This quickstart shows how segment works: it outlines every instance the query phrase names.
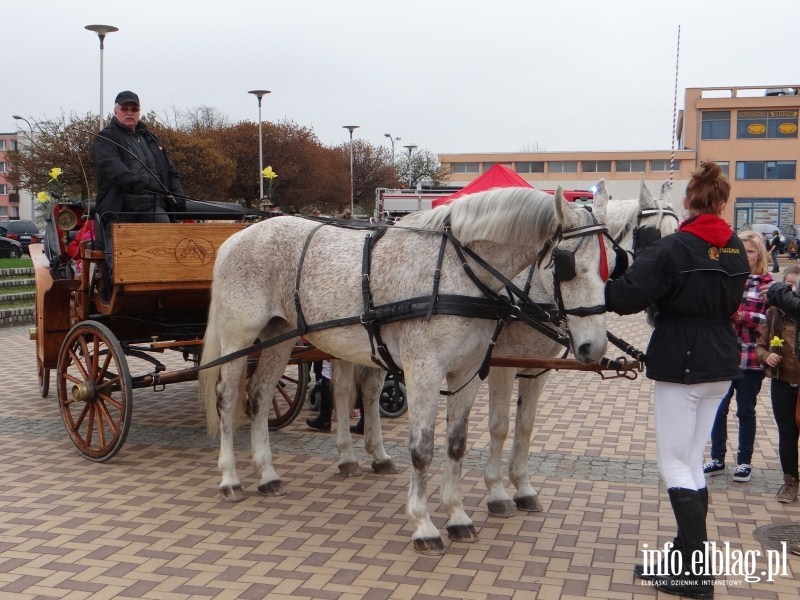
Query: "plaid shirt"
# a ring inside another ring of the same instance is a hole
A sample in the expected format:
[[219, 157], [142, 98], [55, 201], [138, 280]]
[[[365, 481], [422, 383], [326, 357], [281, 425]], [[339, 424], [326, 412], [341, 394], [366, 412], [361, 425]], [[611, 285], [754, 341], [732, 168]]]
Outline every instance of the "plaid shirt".
[[739, 308], [742, 318], [740, 323], [734, 323], [734, 328], [741, 347], [740, 358], [740, 368], [747, 370], [764, 370], [756, 354], [756, 348], [759, 332], [766, 321], [767, 302], [758, 298], [761, 288], [773, 280], [770, 272], [762, 275], [749, 275], [745, 285], [742, 302]]

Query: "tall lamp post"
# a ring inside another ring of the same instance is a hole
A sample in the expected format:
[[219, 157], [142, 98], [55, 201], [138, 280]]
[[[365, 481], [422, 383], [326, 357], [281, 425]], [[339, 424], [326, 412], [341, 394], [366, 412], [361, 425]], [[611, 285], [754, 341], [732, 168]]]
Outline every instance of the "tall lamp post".
[[350, 172], [351, 194], [351, 216], [354, 212], [354, 181], [353, 142], [353, 131], [360, 127], [357, 125], [346, 125], [342, 127], [349, 131], [350, 140], [349, 144], [350, 162]]
[[118, 31], [118, 27], [107, 25], [100, 25], [96, 24], [85, 26], [85, 29], [95, 32], [98, 36], [100, 45], [100, 119], [99, 119], [101, 131], [104, 127], [103, 98], [104, 81], [103, 76], [104, 76], [103, 63], [104, 39], [107, 34]]
[[259, 181], [260, 187], [259, 204], [259, 208], [265, 208], [262, 207], [264, 195], [263, 159], [262, 130], [262, 98], [267, 94], [272, 93], [268, 90], [252, 90], [247, 93], [255, 95], [258, 101], [258, 139], [259, 157]]
[[394, 167], [395, 165], [395, 141], [399, 141], [402, 139], [399, 137], [394, 137], [389, 133], [384, 133], [385, 137], [389, 138], [390, 142], [391, 142], [392, 154], [392, 163]]
[[[37, 143], [34, 140], [34, 132], [33, 127], [30, 122], [25, 118], [19, 115], [12, 115], [12, 118], [19, 121], [24, 121], [27, 125], [31, 134], [28, 135], [29, 141], [33, 146]], [[31, 221], [35, 221], [35, 205], [34, 200], [33, 189], [30, 189], [31, 217]]]
[[415, 145], [406, 145], [404, 146], [408, 151], [408, 187], [411, 188], [412, 186], [412, 173], [411, 162], [412, 154], [413, 150], [418, 147]]

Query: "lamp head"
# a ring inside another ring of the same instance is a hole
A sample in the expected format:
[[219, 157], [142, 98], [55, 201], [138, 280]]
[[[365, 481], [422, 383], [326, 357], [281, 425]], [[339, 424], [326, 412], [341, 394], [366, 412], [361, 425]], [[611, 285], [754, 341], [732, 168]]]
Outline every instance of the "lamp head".
[[104, 25], [94, 24], [85, 26], [85, 29], [95, 32], [98, 36], [102, 38], [108, 33], [115, 32], [119, 30], [116, 26]]
[[252, 90], [247, 93], [249, 93], [254, 95], [258, 98], [259, 102], [263, 97], [264, 96], [270, 93], [272, 93], [268, 90]]

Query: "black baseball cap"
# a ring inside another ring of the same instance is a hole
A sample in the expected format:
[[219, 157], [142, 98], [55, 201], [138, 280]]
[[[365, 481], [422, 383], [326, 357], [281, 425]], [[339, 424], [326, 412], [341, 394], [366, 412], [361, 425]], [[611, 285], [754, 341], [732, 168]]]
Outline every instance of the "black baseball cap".
[[131, 91], [127, 90], [121, 92], [116, 96], [115, 103], [121, 105], [127, 103], [134, 103], [139, 107], [140, 103], [138, 95]]

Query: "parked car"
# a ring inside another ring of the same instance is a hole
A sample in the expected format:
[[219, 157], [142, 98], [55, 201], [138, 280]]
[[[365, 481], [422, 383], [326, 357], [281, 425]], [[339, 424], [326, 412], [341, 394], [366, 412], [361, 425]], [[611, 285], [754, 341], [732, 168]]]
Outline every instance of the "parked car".
[[29, 220], [11, 220], [0, 222], [0, 235], [17, 241], [20, 243], [24, 252], [28, 253], [28, 246], [32, 243], [41, 243], [44, 237], [33, 222]]
[[782, 238], [785, 238], [785, 243], [787, 247], [794, 240], [798, 238], [798, 231], [800, 231], [800, 224], [792, 224], [783, 226], [779, 229], [781, 233]]
[[0, 258], [18, 258], [23, 255], [22, 245], [16, 240], [5, 237], [0, 237]]

